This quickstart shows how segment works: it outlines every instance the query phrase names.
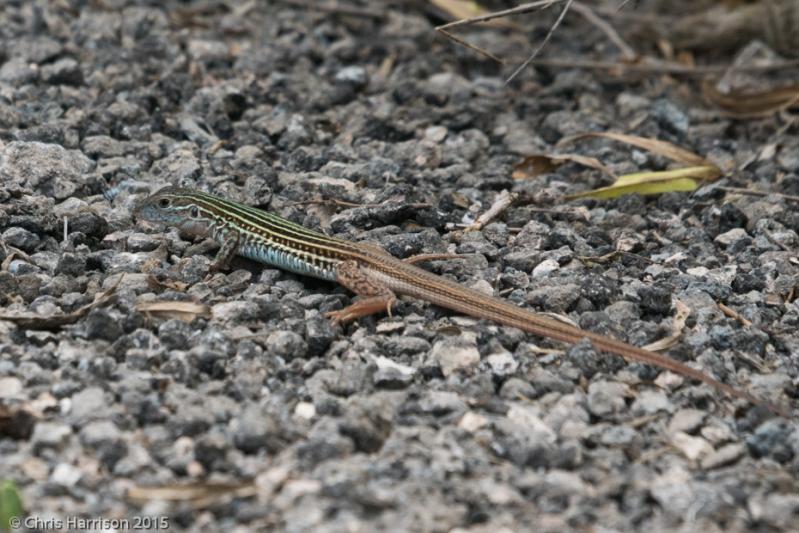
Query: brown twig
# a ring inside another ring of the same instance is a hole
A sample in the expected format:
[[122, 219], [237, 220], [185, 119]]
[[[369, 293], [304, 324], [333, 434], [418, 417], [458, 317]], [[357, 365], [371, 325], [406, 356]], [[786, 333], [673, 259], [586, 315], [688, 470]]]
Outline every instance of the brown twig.
[[672, 62], [652, 61], [633, 63], [586, 60], [580, 59], [551, 59], [543, 58], [531, 60], [530, 65], [558, 68], [576, 68], [600, 70], [630, 71], [646, 73], [657, 73], [692, 76], [705, 76], [709, 74], [717, 74], [726, 72], [732, 69], [739, 72], [762, 72], [792, 68], [799, 66], [799, 60], [785, 61], [768, 65], [754, 65], [735, 67], [724, 65], [692, 66]]
[[619, 250], [614, 251], [600, 256], [576, 256], [576, 258], [582, 262], [589, 262], [603, 264], [611, 261], [621, 255], [625, 255], [639, 259], [650, 264], [656, 264], [656, 262], [648, 258], [636, 253]]
[[573, 6], [574, 11], [578, 13], [605, 34], [608, 38], [621, 52], [625, 60], [631, 61], [640, 56], [618, 33], [609, 23], [597, 15], [593, 9], [582, 2], [575, 2]]
[[793, 251], [790, 248], [781, 242], [779, 242], [772, 232], [767, 229], [764, 229], [764, 233], [768, 240], [773, 244], [777, 246], [784, 251], [789, 252]]
[[479, 216], [475, 222], [466, 228], [465, 231], [478, 231], [481, 229], [492, 220], [498, 216], [514, 203], [514, 201], [518, 198], [518, 194], [514, 193], [510, 193], [506, 190], [503, 190], [495, 199], [489, 209]]
[[723, 303], [719, 302], [717, 304], [719, 308], [725, 315], [738, 321], [742, 324], [747, 327], [752, 326], [752, 322], [744, 317], [739, 313], [733, 309]]
[[619, 6], [616, 9], [617, 12], [622, 10], [629, 2], [631, 0], [623, 0]]
[[741, 188], [721, 186], [717, 189], [727, 192], [749, 196], [764, 197], [773, 195], [781, 198], [786, 201], [795, 202], [799, 202], [799, 196], [782, 194], [783, 193], [771, 192], [764, 192]]
[[5, 258], [0, 265], [0, 270], [8, 271], [11, 263], [14, 259], [19, 258], [24, 260], [28, 262], [33, 262], [29, 255], [22, 251], [12, 246], [0, 243], [3, 247], [6, 254]]
[[566, 4], [560, 14], [544, 39], [541, 43], [533, 52], [524, 63], [521, 64], [509, 77], [505, 82], [506, 85], [510, 83], [520, 73], [529, 66], [543, 48], [549, 41], [555, 31], [559, 26], [575, 0], [566, 0]]
[[11, 321], [21, 328], [33, 330], [54, 330], [66, 325], [73, 324], [79, 320], [93, 309], [104, 305], [111, 301], [114, 296], [116, 291], [124, 276], [122, 273], [113, 286], [100, 295], [94, 302], [83, 306], [72, 312], [51, 316], [29, 315], [14, 315], [0, 314], [0, 320]]
[[440, 28], [436, 28], [439, 33], [457, 43], [468, 48], [477, 52], [501, 64], [505, 64], [505, 61], [488, 51], [482, 48], [472, 44], [465, 40], [458, 37], [446, 30]]
[[753, 353], [748, 353], [741, 351], [737, 350], [733, 350], [733, 354], [744, 362], [748, 364], [763, 374], [771, 373], [772, 369], [767, 366], [761, 358]]
[[501, 64], [505, 64], [505, 61], [488, 51], [456, 36], [448, 30], [459, 26], [475, 24], [485, 22], [512, 15], [521, 14], [544, 9], [554, 4], [566, 0], [541, 0], [525, 4], [513, 8], [472, 17], [457, 20], [436, 27], [435, 30], [445, 37], [456, 43], [475, 51]]

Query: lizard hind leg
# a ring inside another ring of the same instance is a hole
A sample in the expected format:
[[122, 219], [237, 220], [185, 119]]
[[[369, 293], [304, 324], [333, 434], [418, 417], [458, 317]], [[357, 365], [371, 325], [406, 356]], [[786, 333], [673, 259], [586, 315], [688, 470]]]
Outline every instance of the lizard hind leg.
[[358, 300], [343, 309], [327, 313], [326, 316], [334, 323], [345, 323], [361, 317], [384, 311], [391, 317], [391, 309], [396, 302], [396, 295], [386, 286], [370, 278], [355, 260], [347, 260], [337, 266], [337, 282], [359, 296]]

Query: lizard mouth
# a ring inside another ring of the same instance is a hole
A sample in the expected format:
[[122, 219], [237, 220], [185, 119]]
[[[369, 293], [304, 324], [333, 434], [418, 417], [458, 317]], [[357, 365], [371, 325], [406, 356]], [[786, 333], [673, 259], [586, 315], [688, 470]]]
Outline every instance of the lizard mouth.
[[143, 229], [150, 231], [159, 231], [164, 229], [166, 225], [162, 223], [156, 222], [140, 216], [137, 216], [134, 212], [134, 218], [136, 221], [137, 225]]

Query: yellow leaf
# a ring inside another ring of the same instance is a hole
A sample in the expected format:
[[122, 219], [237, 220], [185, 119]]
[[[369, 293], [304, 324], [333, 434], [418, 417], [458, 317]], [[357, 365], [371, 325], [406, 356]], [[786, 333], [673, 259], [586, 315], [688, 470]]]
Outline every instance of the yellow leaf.
[[606, 199], [614, 198], [629, 194], [640, 194], [645, 195], [658, 194], [666, 192], [685, 192], [697, 189], [700, 181], [713, 181], [721, 175], [720, 169], [712, 165], [705, 165], [665, 171], [636, 173], [620, 176], [613, 185], [589, 191], [566, 196], [568, 200], [582, 198]]
[[[428, 1], [440, 10], [449, 15], [451, 19], [457, 21], [486, 15], [490, 13], [477, 2], [470, 0], [430, 0]], [[516, 28], [516, 25], [506, 20], [494, 19], [493, 20], [483, 21], [479, 24], [496, 27], [505, 28]]]
[[476, 2], [468, 0], [430, 0], [430, 2], [443, 11], [452, 16], [454, 20], [469, 18], [481, 15], [487, 12]]

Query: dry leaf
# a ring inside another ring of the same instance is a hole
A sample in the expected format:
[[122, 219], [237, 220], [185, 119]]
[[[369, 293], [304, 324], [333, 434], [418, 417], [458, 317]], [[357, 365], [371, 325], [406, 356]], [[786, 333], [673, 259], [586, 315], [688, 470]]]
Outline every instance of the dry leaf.
[[189, 285], [187, 283], [175, 280], [166, 279], [161, 281], [152, 274], [149, 274], [146, 279], [147, 285], [155, 291], [172, 290], [179, 292], [185, 292]]
[[457, 192], [452, 192], [451, 197], [452, 201], [455, 206], [465, 209], [469, 209], [471, 206], [471, 201], [467, 197], [462, 194]]
[[431, 3], [438, 8], [448, 14], [455, 20], [475, 17], [486, 13], [486, 10], [484, 9], [476, 2], [469, 0], [430, 0]]
[[208, 318], [212, 316], [210, 309], [207, 305], [193, 302], [177, 301], [149, 301], [147, 302], [141, 302], [136, 304], [136, 310], [151, 316], [156, 316], [160, 318], [173, 318], [187, 322], [190, 322], [199, 317]]
[[557, 144], [560, 146], [587, 138], [605, 138], [632, 145], [681, 163], [694, 166], [709, 166], [713, 164], [700, 156], [678, 146], [666, 141], [614, 132], [589, 132], [564, 138]]
[[614, 184], [593, 190], [565, 196], [567, 200], [583, 198], [608, 199], [630, 194], [648, 195], [669, 192], [688, 192], [696, 190], [699, 186], [701, 181], [713, 181], [722, 174], [716, 166], [702, 166], [700, 167], [689, 167], [666, 171], [636, 173], [620, 176]]
[[32, 262], [31, 258], [24, 252], [18, 249], [11, 246], [6, 246], [8, 253], [6, 257], [0, 265], [0, 270], [7, 271], [10, 265], [13, 260], [18, 258], [28, 262]]
[[680, 300], [678, 298], [675, 302], [676, 313], [673, 320], [672, 331], [671, 335], [642, 347], [644, 350], [653, 351], [659, 351], [667, 349], [676, 344], [682, 335], [686, 321], [691, 312], [689, 307]]
[[59, 328], [76, 322], [96, 307], [100, 307], [110, 302], [114, 296], [116, 290], [125, 274], [122, 274], [113, 286], [96, 298], [94, 302], [83, 306], [73, 312], [51, 316], [29, 315], [14, 315], [0, 314], [0, 320], [4, 320], [12, 322], [25, 329], [36, 330], [54, 330]]
[[714, 82], [707, 81], [702, 84], [702, 92], [705, 99], [711, 104], [723, 110], [729, 115], [736, 118], [751, 118], [767, 116], [780, 111], [799, 106], [799, 83], [758, 92], [732, 91], [724, 94], [718, 90]]
[[568, 153], [566, 154], [533, 154], [525, 156], [522, 162], [516, 165], [512, 174], [513, 178], [518, 180], [527, 179], [551, 172], [560, 166], [568, 162], [575, 163], [598, 170], [614, 178], [617, 176], [596, 158], [575, 154]]
[[203, 483], [156, 487], [147, 487], [137, 486], [130, 488], [127, 492], [127, 497], [132, 500], [141, 501], [155, 500], [176, 501], [184, 501], [192, 503], [196, 507], [204, 507], [221, 499], [229, 497], [245, 498], [255, 495], [257, 490], [253, 482], [239, 483], [228, 483], [219, 482], [215, 483]]
[[456, 325], [452, 324], [448, 324], [435, 329], [436, 333], [439, 333], [443, 335], [449, 335], [458, 336], [462, 334], [462, 329]]

